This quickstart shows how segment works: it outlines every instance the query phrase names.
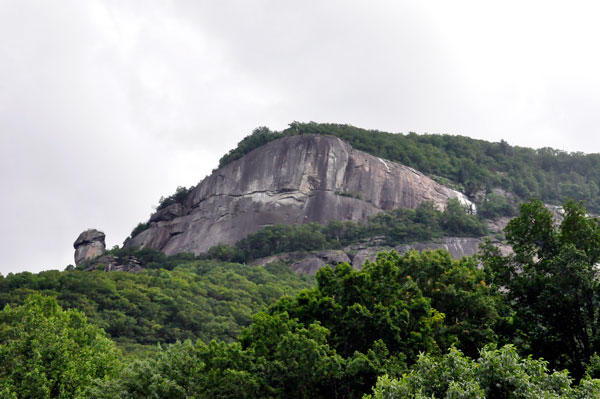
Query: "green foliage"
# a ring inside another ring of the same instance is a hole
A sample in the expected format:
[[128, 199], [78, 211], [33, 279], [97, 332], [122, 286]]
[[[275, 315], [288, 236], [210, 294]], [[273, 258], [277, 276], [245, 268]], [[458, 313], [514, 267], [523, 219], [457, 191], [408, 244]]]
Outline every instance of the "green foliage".
[[366, 396], [365, 399], [435, 399], [450, 398], [489, 399], [504, 398], [518, 399], [539, 398], [572, 399], [594, 398], [600, 396], [600, 380], [583, 379], [579, 385], [573, 386], [567, 372], [549, 371], [545, 361], [519, 357], [516, 348], [510, 345], [497, 349], [488, 347], [482, 350], [479, 358], [475, 361], [454, 349], [440, 359], [430, 355], [422, 354], [410, 372], [398, 379], [382, 376], [373, 390], [373, 395]]
[[329, 390], [329, 386], [324, 383], [333, 379], [334, 374], [327, 374], [327, 369], [333, 369], [334, 373], [339, 373], [338, 356], [319, 351], [324, 346], [319, 343], [321, 333], [317, 329], [288, 328], [288, 323], [283, 323], [277, 336], [280, 340], [279, 344], [274, 346], [274, 352], [268, 355], [268, 362], [265, 357], [256, 355], [252, 349], [243, 349], [238, 343], [230, 344], [218, 343], [214, 341], [207, 345], [201, 342], [192, 345], [189, 341], [172, 345], [165, 351], [147, 360], [136, 361], [129, 365], [118, 379], [105, 382], [90, 394], [90, 398], [112, 398], [116, 397], [128, 399], [143, 398], [247, 398], [298, 398], [321, 397], [314, 391], [308, 393], [308, 389], [317, 389], [317, 384], [320, 380], [323, 388]]
[[187, 188], [182, 186], [178, 186], [175, 193], [167, 197], [160, 197], [159, 204], [156, 210], [160, 210], [177, 203], [182, 204], [185, 200], [193, 188], [194, 187]]
[[262, 390], [261, 383], [252, 373], [255, 369], [252, 354], [242, 350], [239, 344], [226, 344], [213, 341], [208, 345], [199, 341], [194, 345], [189, 341], [172, 345], [166, 349], [146, 359], [136, 359], [130, 362], [118, 378], [106, 381], [89, 391], [89, 399], [110, 399], [114, 398], [129, 399], [162, 398], [168, 399], [221, 398], [260, 398], [259, 394]]
[[117, 263], [120, 264], [126, 264], [131, 257], [133, 257], [140, 261], [142, 267], [148, 269], [160, 269], [171, 270], [180, 265], [185, 264], [199, 260], [193, 253], [180, 253], [172, 255], [166, 255], [164, 252], [150, 248], [136, 249], [138, 248], [122, 248], [116, 247], [106, 252], [106, 254], [116, 257]]
[[236, 148], [231, 150], [219, 160], [219, 168], [220, 168], [240, 158], [249, 152], [265, 144], [278, 138], [284, 137], [286, 135], [291, 135], [292, 132], [284, 134], [272, 131], [266, 127], [259, 127], [254, 130], [251, 135], [247, 136], [243, 140], [239, 142]]
[[283, 252], [304, 251], [322, 249], [327, 247], [326, 238], [322, 231], [322, 226], [316, 223], [301, 225], [282, 225], [268, 226], [257, 232], [249, 235], [235, 244], [238, 260], [247, 261], [258, 258], [264, 257]]
[[[158, 211], [163, 209], [171, 205], [176, 204], [183, 204], [188, 196], [191, 192], [193, 190], [194, 186], [187, 188], [182, 186], [178, 186], [175, 192], [171, 195], [167, 197], [161, 197], [157, 206], [156, 210]], [[150, 228], [152, 222], [148, 221], [146, 222], [141, 222], [134, 228], [129, 236], [129, 239], [134, 237], [146, 230]]]
[[488, 193], [485, 197], [478, 205], [477, 211], [479, 216], [483, 218], [490, 219], [495, 219], [502, 216], [515, 216], [517, 212], [514, 206], [509, 202], [505, 196], [500, 195], [492, 193]]
[[509, 313], [499, 294], [486, 284], [484, 272], [479, 268], [476, 260], [468, 257], [453, 261], [448, 252], [443, 250], [420, 252], [412, 251], [401, 256], [394, 252], [378, 254], [378, 260], [384, 259], [397, 265], [399, 275], [409, 276], [417, 285], [425, 297], [431, 301], [432, 307], [444, 314], [443, 325], [436, 338], [440, 347], [447, 348], [452, 345], [457, 347], [470, 356], [476, 356], [480, 348], [489, 343], [497, 342], [496, 329], [506, 323], [506, 318]]
[[440, 224], [442, 229], [447, 235], [462, 236], [460, 235], [475, 236], [481, 236], [486, 232], [485, 228], [479, 220], [466, 214], [464, 208], [457, 198], [448, 199], [446, 208], [442, 214]]
[[245, 350], [253, 353], [257, 363], [264, 363], [264, 368], [261, 372], [263, 379], [279, 397], [294, 398], [328, 397], [343, 371], [343, 360], [328, 344], [327, 340], [328, 330], [318, 323], [304, 324], [295, 319], [290, 319], [286, 313], [271, 315], [264, 313], [258, 313], [253, 319], [253, 323], [244, 330], [240, 338], [240, 342]]
[[131, 232], [129, 237], [131, 238], [136, 236], [142, 232], [150, 228], [150, 222], [140, 222]]
[[88, 323], [84, 315], [78, 311], [61, 309], [55, 299], [36, 295], [27, 298], [23, 305], [15, 307], [6, 306], [0, 313], [0, 398], [56, 398], [61, 399], [85, 397], [84, 392], [95, 380], [114, 376], [118, 369], [118, 353], [113, 343], [106, 337], [101, 329]]
[[[76, 270], [0, 275], [0, 306], [11, 303], [0, 312], [0, 399], [32, 398], [298, 398], [342, 398], [346, 399], [371, 398], [538, 398], [579, 399], [600, 397], [600, 345], [600, 220], [589, 216], [581, 203], [567, 201], [559, 224], [539, 200], [521, 205], [520, 213], [504, 230], [515, 253], [505, 256], [488, 244], [479, 258], [452, 259], [446, 250], [378, 254], [376, 262], [367, 262], [360, 271], [346, 264], [323, 268], [316, 274], [316, 287], [308, 277], [295, 275], [284, 263], [258, 267], [198, 259], [189, 253], [168, 257], [158, 251], [113, 249], [108, 253], [124, 260], [133, 255], [148, 269], [138, 274]], [[271, 226], [233, 246], [214, 247], [209, 255], [233, 260], [283, 251], [339, 246], [377, 237], [384, 242], [402, 242], [410, 232], [421, 239], [460, 232], [481, 233], [473, 215], [467, 214], [458, 201], [450, 201], [442, 213], [426, 202], [414, 210], [395, 210], [377, 215], [364, 224], [335, 221], [327, 225]], [[133, 351], [120, 360], [115, 346], [98, 326], [104, 328], [121, 346]], [[168, 344], [148, 349], [152, 343]], [[575, 386], [569, 372], [580, 381]]]
[[505, 229], [507, 240], [513, 247], [514, 255], [503, 256], [489, 247], [482, 258], [490, 281], [503, 292], [506, 302], [512, 306], [514, 311], [514, 341], [525, 351], [549, 360], [553, 368], [569, 368], [575, 376], [582, 376], [593, 353], [600, 353], [600, 287], [597, 264], [600, 260], [600, 219], [588, 217], [582, 204], [572, 201], [565, 202], [563, 219], [559, 226], [555, 224], [552, 214], [540, 201], [534, 200], [522, 205], [519, 216], [513, 219]]
[[[548, 203], [559, 203], [566, 198], [585, 201], [590, 210], [600, 213], [600, 154], [569, 153], [549, 148], [535, 149], [509, 146], [505, 141], [493, 143], [461, 136], [425, 134], [396, 134], [362, 129], [347, 125], [292, 122], [287, 130], [272, 132], [265, 128], [260, 128], [240, 142], [238, 147], [222, 158], [219, 165], [221, 167], [270, 141], [283, 137], [302, 134], [332, 135], [340, 138], [359, 150], [412, 167], [426, 174], [441, 177], [459, 184], [463, 192], [471, 196], [480, 191], [496, 187], [510, 191], [524, 200], [537, 197]], [[501, 212], [511, 211], [506, 209]]]
[[335, 194], [341, 196], [358, 199], [360, 199], [362, 198], [360, 194], [361, 193], [357, 193], [345, 191], [336, 191]]
[[[143, 360], [133, 360], [118, 377], [99, 385], [90, 398], [120, 397], [125, 398], [333, 398], [358, 399], [370, 390], [380, 375], [401, 376], [407, 366], [422, 359], [421, 353], [440, 353], [440, 349], [453, 344], [472, 350], [494, 340], [493, 328], [499, 317], [495, 311], [497, 297], [482, 281], [483, 274], [473, 260], [453, 261], [445, 251], [429, 251], [422, 253], [414, 252], [401, 256], [394, 252], [380, 254], [376, 262], [366, 264], [363, 270], [357, 271], [345, 264], [323, 269], [317, 275], [318, 286], [300, 293], [294, 298], [284, 297], [266, 311], [255, 314], [250, 325], [243, 330], [237, 343], [178, 343]], [[435, 309], [433, 305], [445, 310], [447, 316]]]
[[[317, 286], [297, 293], [294, 297], [284, 296], [263, 311], [255, 312], [282, 295], [281, 284], [286, 280], [291, 294], [307, 284], [284, 265], [274, 264], [264, 268], [197, 260], [185, 254], [171, 270], [157, 268], [138, 274], [71, 271], [65, 272], [22, 273], [0, 278], [0, 298], [15, 302], [35, 291], [52, 294], [91, 315], [90, 320], [99, 324], [108, 323], [108, 330], [121, 344], [134, 342], [130, 328], [139, 327], [134, 334], [143, 343], [180, 341], [118, 362], [114, 346], [104, 338], [81, 356], [71, 338], [83, 336], [64, 332], [84, 325], [97, 332], [78, 311], [61, 311], [55, 300], [36, 296], [21, 307], [7, 307], [0, 315], [0, 362], [16, 362], [0, 373], [0, 398], [38, 397], [135, 398], [359, 398], [372, 390], [372, 398], [587, 398], [600, 396], [599, 359], [597, 355], [594, 317], [596, 310], [597, 276], [590, 271], [600, 259], [600, 222], [587, 216], [581, 204], [566, 202], [564, 220], [558, 227], [539, 201], [523, 205], [520, 215], [505, 230], [516, 254], [506, 257], [488, 247], [482, 258], [486, 269], [481, 270], [477, 259], [454, 260], [444, 250], [404, 253], [380, 253], [375, 262], [367, 262], [359, 272], [345, 263], [318, 271]], [[577, 377], [585, 377], [574, 386], [567, 372], [549, 372], [547, 362], [518, 356], [518, 350], [549, 359], [551, 367], [569, 366]], [[76, 382], [60, 385], [71, 387], [62, 396], [52, 393], [61, 388], [46, 388], [62, 378]], [[139, 251], [136, 255], [148, 263], [165, 261], [160, 254]], [[577, 345], [587, 333], [590, 344], [590, 355]], [[452, 221], [452, 204], [446, 214], [439, 213], [440, 223]], [[429, 221], [434, 213], [423, 207], [419, 217]], [[580, 331], [573, 318], [591, 322]], [[232, 316], [236, 327], [218, 324]], [[509, 340], [514, 344], [495, 349], [497, 343]], [[331, 225], [332, 234], [345, 226]], [[35, 365], [30, 372], [23, 364]]]
[[356, 243], [377, 240], [384, 245], [393, 245], [418, 241], [428, 241], [446, 236], [482, 236], [488, 232], [484, 223], [475, 216], [467, 213], [457, 199], [449, 199], [445, 211], [439, 211], [433, 202], [423, 202], [415, 209], [400, 208], [379, 213], [373, 216], [365, 223], [357, 223], [350, 221], [333, 221], [326, 225], [311, 223], [303, 225], [281, 225], [267, 226], [255, 233], [249, 235], [232, 246], [221, 244], [210, 248], [204, 256], [206, 258], [232, 262], [246, 262], [280, 253], [329, 249], [336, 249]]
[[250, 323], [252, 314], [286, 294], [293, 294], [302, 289], [312, 285], [311, 278], [297, 275], [285, 266], [254, 267], [211, 261], [189, 260], [188, 254], [173, 257], [179, 264], [173, 265], [174, 260], [157, 251], [142, 250], [137, 252], [126, 251], [127, 254], [134, 254], [151, 267], [158, 267], [165, 256], [164, 266], [173, 270], [157, 268], [138, 273], [89, 271], [72, 270], [67, 272], [49, 271], [36, 274], [27, 273], [11, 274], [0, 278], [0, 306], [7, 304], [22, 304], [27, 296], [35, 292], [55, 296], [63, 307], [80, 310], [85, 313], [91, 322], [105, 329], [110, 336], [127, 349], [138, 349], [140, 345], [175, 342], [177, 340], [200, 339], [208, 343], [212, 338], [232, 342], [240, 332], [242, 327]]
[[305, 327], [284, 315], [270, 316], [263, 313], [256, 316], [251, 327], [244, 332], [244, 338], [248, 340], [248, 345], [218, 343], [214, 341], [206, 344], [199, 341], [193, 346], [190, 341], [175, 344], [146, 360], [133, 361], [118, 378], [101, 385], [91, 394], [90, 398], [183, 398], [302, 398], [327, 397], [333, 390], [333, 385], [342, 374], [343, 360], [327, 346], [325, 337], [328, 331], [316, 324]]
[[[446, 250], [418, 252], [414, 251], [401, 255], [395, 252], [379, 253], [376, 262], [367, 262], [361, 271], [357, 271], [346, 265], [338, 265], [335, 269], [323, 268], [317, 274], [318, 287], [310, 291], [300, 293], [293, 302], [286, 298], [273, 305], [272, 311], [284, 311], [304, 322], [318, 321], [332, 332], [330, 340], [338, 353], [349, 355], [355, 351], [366, 352], [376, 340], [381, 340], [391, 352], [404, 354], [409, 362], [414, 360], [419, 352], [456, 345], [471, 354], [476, 354], [479, 348], [496, 340], [494, 329], [495, 325], [502, 322], [503, 307], [499, 296], [485, 284], [483, 271], [479, 270], [474, 259], [452, 260]], [[404, 319], [408, 314], [412, 314], [408, 321]]]
[[376, 341], [381, 340], [389, 351], [402, 354], [409, 362], [414, 360], [419, 352], [436, 350], [435, 331], [441, 324], [443, 315], [432, 308], [415, 283], [409, 277], [400, 275], [396, 264], [388, 258], [382, 258], [374, 263], [367, 263], [361, 271], [356, 271], [346, 264], [337, 265], [335, 269], [323, 268], [317, 274], [318, 288], [299, 294], [295, 301], [283, 300], [274, 305], [271, 312], [285, 312], [307, 324], [318, 321], [331, 332], [330, 343], [336, 351], [346, 357], [356, 352], [367, 353]]

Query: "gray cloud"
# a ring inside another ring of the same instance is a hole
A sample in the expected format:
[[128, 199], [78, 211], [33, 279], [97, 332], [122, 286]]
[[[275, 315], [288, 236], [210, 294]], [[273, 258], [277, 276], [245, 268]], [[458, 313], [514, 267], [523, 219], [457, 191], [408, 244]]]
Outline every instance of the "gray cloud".
[[0, 176], [4, 188], [0, 206], [4, 213], [0, 241], [0, 272], [62, 268], [72, 261], [72, 243], [81, 230], [92, 226], [106, 231], [109, 245], [120, 244], [138, 222], [146, 219], [160, 196], [172, 193], [178, 185], [194, 185], [215, 167], [219, 158], [254, 128], [263, 124], [279, 130], [293, 120], [349, 123], [363, 127], [398, 132], [432, 132], [457, 134], [536, 147], [551, 146], [572, 151], [599, 152], [600, 142], [597, 135], [600, 80], [597, 73], [600, 65], [594, 42], [600, 32], [593, 18], [599, 10], [583, 3], [533, 2], [503, 2], [492, 6], [479, 2], [339, 1], [156, 1], [9, 1], [0, 2]]

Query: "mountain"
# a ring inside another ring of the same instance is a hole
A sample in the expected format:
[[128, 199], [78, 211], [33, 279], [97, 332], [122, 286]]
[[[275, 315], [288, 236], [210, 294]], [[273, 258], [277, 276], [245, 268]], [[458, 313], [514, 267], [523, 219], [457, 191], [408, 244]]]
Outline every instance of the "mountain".
[[[418, 137], [372, 132], [340, 125], [294, 124], [282, 133], [258, 129], [222, 158], [220, 168], [194, 188], [182, 188], [161, 201], [156, 214], [136, 228], [125, 248], [106, 249], [104, 233], [90, 228], [75, 240], [76, 264], [62, 271], [0, 275], [0, 365], [0, 397], [47, 397], [63, 387], [78, 391], [76, 397], [97, 398], [127, 397], [252, 398], [353, 398], [417, 395], [439, 396], [470, 392], [506, 397], [519, 390], [532, 397], [600, 398], [600, 335], [598, 331], [600, 294], [597, 269], [600, 258], [600, 223], [579, 201], [596, 192], [599, 172], [593, 155], [542, 152], [451, 136]], [[580, 196], [557, 207], [548, 205], [570, 190]], [[198, 255], [185, 251], [210, 244], [208, 237], [219, 244]], [[524, 202], [515, 218], [515, 205], [537, 192], [543, 199]], [[504, 244], [478, 246], [486, 234]], [[121, 356], [99, 326], [126, 352]], [[546, 190], [545, 178], [557, 186], [554, 194]], [[432, 178], [412, 169], [418, 163]], [[408, 159], [405, 166], [385, 159]], [[95, 376], [92, 366], [105, 370]], [[183, 252], [167, 256], [167, 250]]]
[[325, 224], [334, 220], [366, 221], [369, 217], [383, 211], [399, 208], [414, 208], [427, 201], [433, 202], [437, 208], [443, 209], [449, 199], [457, 199], [464, 205], [473, 209], [473, 204], [464, 194], [438, 183], [416, 170], [357, 150], [339, 138], [333, 136], [309, 134], [283, 137], [258, 147], [218, 169], [175, 202], [160, 209], [152, 215], [146, 229], [133, 236], [125, 244], [126, 248], [149, 248], [161, 250], [169, 255], [184, 252], [199, 254], [218, 244], [232, 244], [266, 226], [316, 223]]

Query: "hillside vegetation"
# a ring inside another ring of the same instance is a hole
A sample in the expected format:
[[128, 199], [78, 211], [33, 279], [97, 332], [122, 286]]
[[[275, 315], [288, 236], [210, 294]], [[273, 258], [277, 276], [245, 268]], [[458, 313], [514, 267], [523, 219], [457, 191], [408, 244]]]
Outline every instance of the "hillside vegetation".
[[139, 345], [154, 345], [160, 343], [172, 343], [178, 340], [199, 339], [208, 342], [213, 339], [230, 342], [236, 338], [243, 327], [249, 325], [252, 315], [286, 294], [291, 295], [314, 284], [311, 277], [295, 275], [286, 265], [272, 264], [265, 267], [246, 267], [239, 264], [196, 260], [188, 254], [167, 257], [159, 251], [146, 249], [142, 251], [122, 250], [111, 251], [115, 255], [133, 255], [139, 258], [148, 270], [138, 273], [71, 270], [61, 272], [53, 270], [34, 274], [26, 272], [0, 277], [0, 309], [8, 304], [20, 306], [31, 293], [39, 293], [57, 298], [59, 304], [65, 308], [78, 310], [86, 314], [89, 321], [102, 328], [117, 342], [127, 349], [140, 349]]

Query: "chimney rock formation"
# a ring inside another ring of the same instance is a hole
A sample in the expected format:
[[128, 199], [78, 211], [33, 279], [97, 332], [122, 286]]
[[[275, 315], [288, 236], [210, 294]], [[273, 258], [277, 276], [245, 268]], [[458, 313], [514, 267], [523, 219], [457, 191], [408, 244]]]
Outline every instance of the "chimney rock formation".
[[85, 261], [89, 260], [104, 254], [106, 250], [105, 239], [105, 234], [102, 232], [95, 229], [88, 229], [80, 234], [74, 243], [75, 253], [74, 257], [75, 259], [75, 264], [78, 265]]

